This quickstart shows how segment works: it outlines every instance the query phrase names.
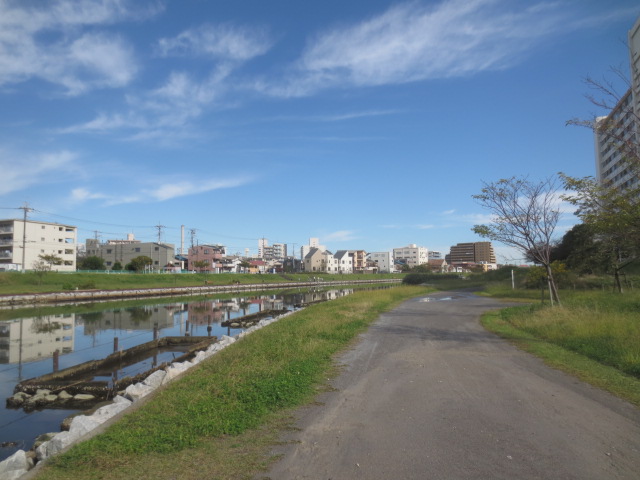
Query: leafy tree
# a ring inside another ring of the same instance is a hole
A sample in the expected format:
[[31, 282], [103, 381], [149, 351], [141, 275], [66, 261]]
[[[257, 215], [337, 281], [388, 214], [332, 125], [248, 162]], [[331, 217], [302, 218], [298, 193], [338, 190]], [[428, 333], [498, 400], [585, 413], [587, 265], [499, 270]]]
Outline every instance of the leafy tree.
[[81, 270], [105, 270], [105, 264], [103, 259], [97, 256], [91, 256], [84, 258], [81, 262], [79, 266]]
[[152, 265], [153, 261], [150, 257], [146, 256], [139, 256], [132, 259], [130, 263], [125, 266], [127, 270], [139, 272], [144, 270], [146, 266]]
[[123, 267], [121, 263], [117, 261], [113, 264], [111, 270], [116, 271], [122, 271], [123, 269]]
[[518, 249], [525, 255], [530, 255], [536, 263], [542, 265], [546, 272], [551, 304], [560, 303], [558, 292], [551, 267], [551, 251], [553, 244], [553, 237], [560, 213], [557, 205], [558, 191], [555, 181], [550, 178], [536, 183], [524, 178], [511, 177], [491, 183], [483, 182], [481, 193], [472, 197], [492, 214], [493, 219], [490, 225], [474, 225], [473, 230], [476, 234]]
[[598, 243], [598, 251], [607, 271], [614, 276], [616, 287], [620, 293], [624, 290], [620, 278], [622, 271], [636, 260], [640, 254], [640, 184], [625, 189], [621, 189], [599, 184], [593, 177], [575, 178], [561, 173], [566, 189], [572, 191], [572, 194], [565, 194], [562, 198], [577, 207], [576, 215], [592, 230]]
[[564, 263], [568, 269], [578, 274], [592, 274], [603, 273], [607, 271], [606, 259], [604, 258], [603, 245], [597, 238], [592, 228], [588, 224], [581, 223], [576, 225], [566, 232], [561, 241], [554, 245], [551, 256], [552, 261], [560, 261]]
[[201, 272], [209, 266], [209, 261], [207, 260], [197, 260], [193, 262], [193, 267], [197, 268], [197, 269]]
[[38, 258], [49, 266], [49, 270], [51, 270], [54, 265], [60, 265], [63, 263], [63, 259], [60, 257], [54, 254], [49, 254], [45, 255], [39, 255]]

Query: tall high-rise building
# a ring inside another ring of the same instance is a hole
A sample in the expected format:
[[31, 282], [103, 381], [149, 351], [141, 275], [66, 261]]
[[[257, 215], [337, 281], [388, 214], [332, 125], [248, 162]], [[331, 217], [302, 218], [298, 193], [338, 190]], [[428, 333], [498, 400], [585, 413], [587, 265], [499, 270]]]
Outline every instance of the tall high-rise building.
[[630, 168], [626, 160], [631, 157], [637, 157], [640, 152], [639, 146], [640, 142], [639, 122], [640, 114], [640, 16], [628, 34], [631, 75], [631, 87], [623, 96], [609, 114], [596, 120], [595, 137], [596, 169], [596, 178], [601, 185], [624, 189], [637, 186], [640, 181], [637, 172]]

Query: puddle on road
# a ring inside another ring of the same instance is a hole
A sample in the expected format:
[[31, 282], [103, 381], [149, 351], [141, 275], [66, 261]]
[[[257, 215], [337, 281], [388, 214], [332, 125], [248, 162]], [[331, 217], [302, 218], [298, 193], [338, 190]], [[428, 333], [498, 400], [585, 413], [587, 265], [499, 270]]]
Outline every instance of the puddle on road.
[[426, 298], [422, 298], [418, 301], [426, 303], [429, 302], [442, 301], [446, 301], [453, 300], [453, 297], [444, 297], [440, 298], [430, 297], [424, 297]]

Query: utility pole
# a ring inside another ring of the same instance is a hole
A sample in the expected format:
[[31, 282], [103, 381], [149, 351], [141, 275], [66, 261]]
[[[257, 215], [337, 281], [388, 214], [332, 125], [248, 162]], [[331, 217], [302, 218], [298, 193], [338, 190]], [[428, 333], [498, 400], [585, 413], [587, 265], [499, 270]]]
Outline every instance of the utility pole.
[[154, 227], [158, 229], [158, 243], [161, 243], [161, 239], [162, 229], [166, 226], [159, 224]]
[[191, 249], [195, 248], [194, 247], [194, 242], [196, 234], [196, 229], [190, 229], [190, 237]]
[[27, 218], [28, 212], [34, 210], [29, 207], [26, 201], [23, 206], [18, 208], [23, 210], [23, 227], [22, 262], [22, 273], [26, 272], [25, 264], [26, 248], [26, 240]]

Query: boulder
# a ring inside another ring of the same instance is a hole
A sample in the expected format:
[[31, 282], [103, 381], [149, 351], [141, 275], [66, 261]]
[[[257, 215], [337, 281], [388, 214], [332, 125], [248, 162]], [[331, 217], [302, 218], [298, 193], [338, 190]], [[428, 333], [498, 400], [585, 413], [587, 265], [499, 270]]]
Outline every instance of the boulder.
[[27, 456], [25, 450], [18, 450], [17, 452], [0, 463], [0, 478], [3, 480], [14, 480], [25, 474], [33, 465]]
[[58, 401], [63, 401], [61, 402], [67, 401], [73, 398], [73, 395], [69, 394], [64, 390], [58, 394]]
[[36, 449], [41, 445], [46, 442], [49, 441], [55, 437], [59, 432], [52, 432], [48, 433], [45, 433], [40, 435], [35, 439], [34, 443], [33, 448]]
[[74, 402], [75, 401], [82, 402], [87, 402], [95, 400], [97, 398], [93, 395], [89, 394], [78, 394], [73, 397]]
[[21, 407], [29, 397], [31, 396], [24, 392], [19, 392], [8, 398], [6, 402], [7, 407], [12, 408], [17, 408]]
[[163, 384], [167, 383], [177, 376], [186, 371], [189, 367], [184, 364], [188, 362], [182, 363], [174, 363], [167, 367], [166, 371], [166, 375], [163, 380]]
[[163, 380], [167, 373], [163, 370], [157, 370], [146, 378], [142, 383], [155, 389], [161, 385]]
[[85, 415], [80, 415], [73, 418], [70, 426], [69, 433], [76, 435], [78, 438], [84, 435], [99, 426], [100, 422], [93, 418]]
[[112, 403], [99, 408], [95, 413], [89, 417], [100, 424], [105, 422], [119, 413], [127, 409], [131, 403], [129, 400], [128, 403], [121, 402], [117, 403]]
[[128, 386], [125, 390], [125, 396], [132, 401], [136, 401], [150, 393], [155, 389], [148, 385], [141, 383], [137, 383]]
[[127, 406], [131, 405], [132, 402], [128, 399], [123, 396], [119, 395], [117, 395], [117, 396], [113, 398], [113, 403], [119, 404], [122, 403], [127, 405]]
[[[85, 434], [84, 428], [80, 428], [80, 424], [78, 422], [76, 425], [75, 431], [65, 431], [61, 432], [48, 442], [45, 442], [36, 449], [36, 456], [39, 462], [51, 456], [59, 453], [64, 449], [75, 442]], [[72, 423], [72, 429], [75, 421], [79, 417], [75, 417]]]

